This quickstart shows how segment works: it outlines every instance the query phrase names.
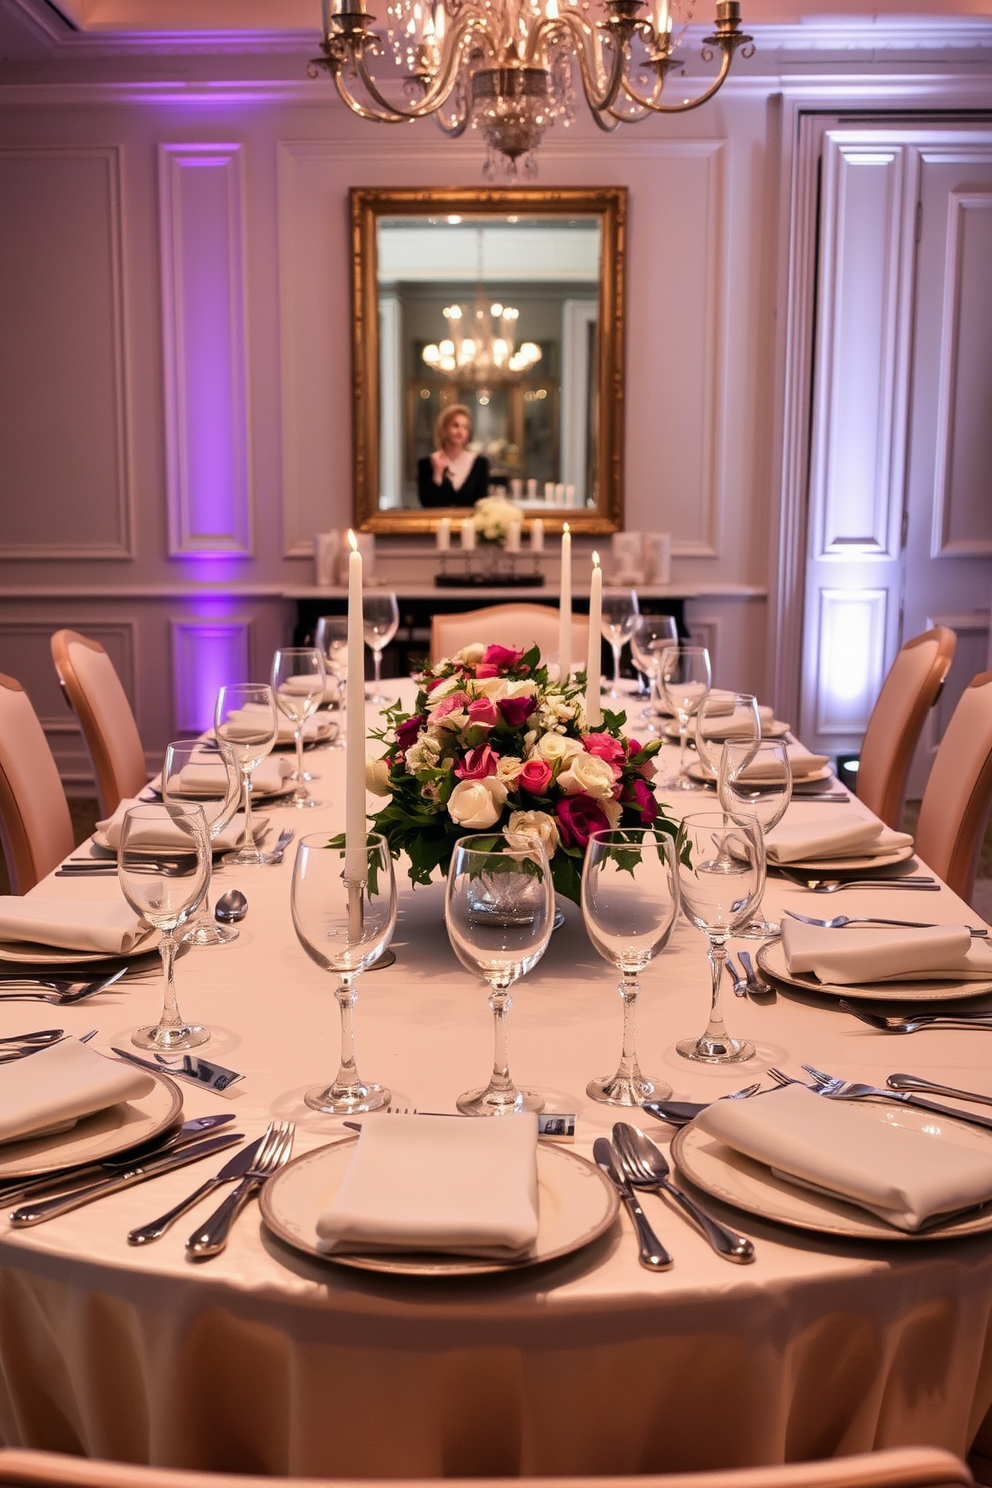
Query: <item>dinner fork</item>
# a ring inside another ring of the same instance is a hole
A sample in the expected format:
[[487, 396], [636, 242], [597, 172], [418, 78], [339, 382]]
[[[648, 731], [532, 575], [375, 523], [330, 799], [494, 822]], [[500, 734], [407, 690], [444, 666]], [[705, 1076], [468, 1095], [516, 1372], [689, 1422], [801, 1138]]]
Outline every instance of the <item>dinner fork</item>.
[[799, 886], [820, 894], [831, 893], [850, 888], [878, 888], [938, 892], [941, 885], [933, 878], [925, 875], [879, 877], [863, 879], [858, 878], [842, 879], [810, 876], [803, 872], [776, 865], [782, 875]]
[[808, 1065], [802, 1066], [814, 1081], [814, 1092], [829, 1099], [856, 1101], [866, 1099], [880, 1099], [889, 1103], [898, 1102], [932, 1112], [992, 1131], [992, 1118], [956, 1109], [915, 1094], [878, 1087], [859, 1082], [846, 1081], [838, 1077], [832, 1077]]
[[[73, 1004], [84, 1000], [105, 990], [125, 975], [127, 968], [120, 968], [104, 979], [85, 983], [76, 991], [19, 990], [14, 992], [6, 991], [0, 992], [0, 1000], [25, 1000], [40, 1001], [61, 1006]], [[32, 980], [31, 986], [39, 985]], [[77, 984], [69, 982], [70, 987]]]
[[[786, 909], [784, 914], [810, 925], [824, 928], [837, 929], [851, 925], [866, 924], [905, 928], [945, 928], [941, 925], [933, 922], [921, 922], [865, 916], [854, 917], [838, 915], [828, 919], [819, 919]], [[987, 928], [981, 927], [965, 926], [972, 937], [986, 937], [989, 933]]]
[[276, 1171], [288, 1161], [291, 1155], [295, 1130], [294, 1123], [272, 1121], [269, 1126], [251, 1167], [234, 1190], [217, 1209], [202, 1228], [189, 1237], [186, 1243], [187, 1254], [198, 1259], [206, 1259], [218, 1254], [225, 1248], [233, 1224], [246, 1203]]
[[870, 1013], [856, 1007], [845, 999], [840, 999], [839, 1004], [840, 1009], [879, 1031], [895, 1033], [910, 1033], [930, 1028], [953, 1029], [992, 1029], [992, 1013], [972, 1013], [965, 1015], [941, 1014], [885, 1015]]

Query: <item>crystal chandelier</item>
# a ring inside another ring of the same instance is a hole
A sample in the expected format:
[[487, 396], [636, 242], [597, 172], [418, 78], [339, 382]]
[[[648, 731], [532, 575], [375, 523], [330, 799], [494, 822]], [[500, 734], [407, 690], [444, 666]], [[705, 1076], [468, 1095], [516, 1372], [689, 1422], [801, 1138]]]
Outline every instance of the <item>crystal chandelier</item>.
[[698, 106], [713, 96], [725, 80], [738, 47], [752, 54], [751, 38], [740, 31], [740, 0], [717, 0], [715, 30], [702, 44], [705, 62], [720, 52], [719, 73], [697, 96], [665, 103], [662, 96], [667, 77], [683, 66], [677, 50], [683, 40], [689, 15], [674, 28], [669, 0], [646, 0], [379, 0], [386, 14], [381, 23], [366, 8], [366, 0], [323, 0], [322, 56], [310, 62], [311, 77], [322, 68], [331, 74], [342, 99], [360, 118], [395, 123], [431, 116], [449, 137], [461, 136], [469, 125], [481, 130], [488, 146], [484, 175], [491, 180], [501, 168], [508, 175], [535, 173], [534, 153], [548, 127], [558, 119], [567, 125], [575, 115], [571, 76], [577, 63], [583, 95], [595, 121], [605, 132], [656, 113], [678, 113]]
[[477, 300], [468, 324], [462, 305], [444, 307], [443, 314], [448, 324], [448, 336], [436, 344], [430, 344], [423, 349], [422, 360], [434, 370], [457, 374], [460, 380], [483, 384], [523, 375], [541, 359], [541, 349], [535, 342], [525, 341], [516, 349], [513, 334], [519, 310], [495, 302], [488, 308]]

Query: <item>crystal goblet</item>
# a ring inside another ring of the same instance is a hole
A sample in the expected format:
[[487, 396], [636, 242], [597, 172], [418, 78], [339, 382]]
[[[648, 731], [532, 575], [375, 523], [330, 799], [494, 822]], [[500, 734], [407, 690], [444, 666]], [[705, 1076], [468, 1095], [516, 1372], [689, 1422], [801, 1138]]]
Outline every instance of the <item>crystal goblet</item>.
[[266, 684], [227, 684], [219, 689], [215, 709], [215, 736], [219, 746], [230, 750], [241, 772], [245, 819], [244, 836], [238, 850], [224, 855], [224, 864], [236, 866], [254, 866], [275, 862], [273, 854], [264, 852], [255, 843], [252, 815], [252, 772], [271, 751], [278, 737], [278, 717], [272, 689]]
[[[787, 744], [781, 740], [765, 740], [749, 749], [738, 740], [725, 742], [720, 760], [718, 786], [720, 804], [734, 822], [752, 821], [757, 824], [762, 855], [763, 885], [765, 872], [765, 836], [782, 818], [792, 798], [792, 773]], [[763, 939], [780, 934], [780, 925], [763, 918], [760, 895], [752, 910], [752, 918], [736, 932], [742, 937]]]
[[293, 724], [296, 759], [295, 788], [289, 804], [298, 809], [313, 808], [323, 804], [310, 794], [303, 762], [303, 730], [307, 719], [315, 713], [323, 698], [326, 681], [326, 671], [322, 654], [317, 647], [281, 648], [274, 653], [271, 676], [273, 694], [279, 709]]
[[[161, 777], [163, 801], [195, 804], [202, 810], [211, 844], [231, 822], [237, 812], [241, 797], [240, 774], [230, 750], [225, 746], [219, 749], [219, 756], [205, 752], [201, 742], [187, 739], [170, 743], [166, 749]], [[213, 946], [228, 943], [238, 938], [238, 929], [218, 925], [210, 912], [209, 892], [212, 862], [200, 912], [190, 922], [182, 938], [187, 943], [198, 946]]]

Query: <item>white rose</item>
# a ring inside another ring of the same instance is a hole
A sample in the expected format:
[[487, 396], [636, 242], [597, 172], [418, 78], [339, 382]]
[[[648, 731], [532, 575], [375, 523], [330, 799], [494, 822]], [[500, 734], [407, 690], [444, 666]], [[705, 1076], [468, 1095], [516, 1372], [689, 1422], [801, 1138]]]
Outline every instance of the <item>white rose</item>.
[[501, 757], [498, 761], [496, 777], [511, 785], [515, 782], [523, 767], [524, 761], [518, 757], [506, 755]]
[[499, 818], [508, 793], [506, 785], [494, 775], [478, 780], [462, 780], [454, 789], [447, 804], [449, 814], [456, 824], [473, 829], [485, 829], [494, 825]]
[[389, 778], [389, 765], [386, 760], [367, 757], [366, 762], [366, 790], [377, 796], [387, 796], [392, 793]]
[[406, 750], [405, 761], [407, 772], [413, 774], [418, 770], [436, 768], [440, 755], [440, 748], [438, 742], [430, 736], [422, 737]]
[[453, 659], [455, 663], [467, 666], [475, 666], [481, 661], [486, 649], [482, 642], [471, 644], [463, 648]]
[[507, 681], [504, 697], [514, 697], [531, 696], [535, 694], [537, 690], [536, 684], [530, 680]]
[[622, 814], [622, 809], [620, 803], [614, 799], [600, 801], [600, 804], [608, 820], [611, 829], [615, 829], [619, 827]]
[[507, 689], [506, 679], [499, 677], [475, 679], [471, 682], [471, 691], [474, 695], [484, 697], [497, 701], [506, 695]]
[[605, 801], [612, 798], [616, 780], [612, 769], [606, 761], [583, 751], [573, 759], [568, 769], [558, 775], [557, 784], [566, 795], [584, 793], [599, 801]]
[[429, 719], [429, 725], [434, 732], [443, 737], [443, 734], [458, 733], [468, 725], [468, 713], [462, 709], [458, 709], [439, 717], [431, 715]]
[[516, 835], [538, 837], [545, 846], [549, 859], [553, 856], [559, 845], [560, 839], [559, 831], [555, 820], [546, 812], [530, 810], [512, 812], [504, 835], [513, 847], [524, 847], [523, 841], [514, 841]]
[[535, 743], [533, 753], [546, 763], [552, 766], [560, 761], [567, 766], [578, 755], [586, 753], [581, 741], [553, 732], [548, 732], [539, 737]]
[[454, 691], [460, 690], [462, 686], [462, 680], [458, 677], [449, 677], [438, 684], [431, 690], [430, 697], [432, 705], [441, 700], [440, 699]]

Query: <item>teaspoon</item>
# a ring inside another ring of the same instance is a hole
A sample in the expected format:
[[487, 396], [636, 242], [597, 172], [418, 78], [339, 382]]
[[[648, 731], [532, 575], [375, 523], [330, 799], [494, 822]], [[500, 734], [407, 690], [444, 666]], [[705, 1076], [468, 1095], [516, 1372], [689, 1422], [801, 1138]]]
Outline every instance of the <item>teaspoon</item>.
[[217, 902], [214, 909], [214, 918], [221, 924], [232, 924], [241, 921], [246, 915], [248, 908], [248, 902], [246, 896], [240, 891], [236, 889], [230, 889], [223, 894]]

